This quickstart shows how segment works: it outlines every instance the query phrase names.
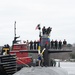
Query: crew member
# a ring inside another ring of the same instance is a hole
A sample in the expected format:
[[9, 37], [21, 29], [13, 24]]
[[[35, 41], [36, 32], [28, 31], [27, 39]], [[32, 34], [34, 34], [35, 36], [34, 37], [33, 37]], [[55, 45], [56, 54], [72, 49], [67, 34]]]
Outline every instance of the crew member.
[[42, 56], [40, 53], [38, 56], [38, 65], [41, 66]]
[[47, 29], [47, 33], [46, 31], [47, 35], [49, 35], [52, 29], [53, 28], [49, 27]]
[[52, 38], [51, 44], [51, 48], [52, 50], [54, 46], [54, 42]]
[[30, 50], [33, 49], [33, 43], [31, 39], [30, 44]]
[[34, 42], [34, 49], [36, 49], [37, 45], [36, 39]]
[[27, 39], [26, 46], [27, 44], [27, 48], [29, 51], [29, 41]]
[[58, 47], [58, 42], [59, 41], [55, 40], [55, 49], [59, 48]]
[[43, 35], [46, 34], [46, 30], [45, 25], [42, 29], [42, 33]]
[[59, 49], [63, 48], [62, 47], [62, 41], [60, 39], [59, 44]]
[[63, 45], [66, 46], [67, 44], [67, 42], [64, 38]]
[[67, 42], [64, 38], [63, 45], [63, 49], [66, 49]]

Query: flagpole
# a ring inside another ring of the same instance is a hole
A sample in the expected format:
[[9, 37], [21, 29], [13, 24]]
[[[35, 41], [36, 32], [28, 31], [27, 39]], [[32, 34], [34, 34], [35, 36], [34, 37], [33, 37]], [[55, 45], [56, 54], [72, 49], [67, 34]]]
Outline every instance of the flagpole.
[[38, 50], [38, 54], [42, 53], [41, 52], [41, 29], [40, 24], [38, 24], [35, 29], [35, 30], [38, 29], [39, 31], [39, 43]]
[[39, 29], [39, 47], [40, 45], [39, 55], [41, 52], [41, 26]]

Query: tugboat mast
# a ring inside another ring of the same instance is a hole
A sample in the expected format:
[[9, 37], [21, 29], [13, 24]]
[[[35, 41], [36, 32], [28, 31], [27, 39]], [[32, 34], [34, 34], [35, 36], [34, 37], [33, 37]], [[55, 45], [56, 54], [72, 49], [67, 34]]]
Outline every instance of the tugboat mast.
[[16, 34], [16, 22], [15, 20], [14, 27], [14, 36], [13, 45], [19, 42], [20, 42], [20, 40], [16, 40], [21, 36], [17, 37]]
[[14, 27], [14, 37], [16, 37], [16, 22], [15, 20]]

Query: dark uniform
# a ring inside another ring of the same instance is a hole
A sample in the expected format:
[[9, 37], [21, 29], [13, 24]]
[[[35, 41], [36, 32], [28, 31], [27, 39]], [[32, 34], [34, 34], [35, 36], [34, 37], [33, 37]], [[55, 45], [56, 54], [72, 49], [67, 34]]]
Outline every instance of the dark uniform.
[[34, 41], [34, 49], [36, 49], [37, 45], [37, 43], [38, 42]]
[[64, 38], [63, 45], [66, 45], [67, 43], [67, 42]]
[[67, 42], [64, 38], [63, 45], [63, 49], [66, 49]]
[[30, 41], [30, 50], [33, 49], [33, 43], [34, 42]]
[[51, 49], [53, 49], [54, 41], [52, 39], [51, 44]]
[[62, 47], [62, 41], [60, 39], [59, 44], [59, 49], [63, 48]]
[[53, 28], [48, 27], [47, 30], [46, 34], [47, 33], [49, 35], [52, 29]]
[[58, 47], [58, 42], [59, 41], [55, 40], [55, 49], [59, 48]]
[[46, 30], [45, 25], [42, 29], [42, 33], [43, 35], [46, 34]]

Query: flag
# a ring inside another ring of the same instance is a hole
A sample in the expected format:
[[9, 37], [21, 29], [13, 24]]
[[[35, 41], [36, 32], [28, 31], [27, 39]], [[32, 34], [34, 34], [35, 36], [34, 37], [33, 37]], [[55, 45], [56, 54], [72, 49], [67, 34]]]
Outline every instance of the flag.
[[35, 30], [39, 29], [40, 31], [41, 27], [40, 29], [40, 24], [38, 24], [35, 29]]

